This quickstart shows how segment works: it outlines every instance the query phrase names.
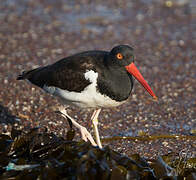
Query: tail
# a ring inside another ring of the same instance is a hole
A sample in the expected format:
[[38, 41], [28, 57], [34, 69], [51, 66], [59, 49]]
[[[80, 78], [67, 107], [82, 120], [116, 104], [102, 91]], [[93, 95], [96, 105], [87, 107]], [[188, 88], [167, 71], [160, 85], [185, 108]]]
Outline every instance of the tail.
[[17, 80], [21, 80], [26, 79], [25, 77], [27, 73], [27, 71], [23, 71], [22, 74], [18, 75], [19, 76], [15, 79]]
[[22, 74], [21, 74], [15, 79], [20, 80], [28, 79], [28, 81], [29, 81], [33, 84], [38, 86], [42, 88], [45, 83], [46, 83], [47, 79], [50, 74], [49, 70], [48, 72], [48, 67], [50, 66], [46, 66], [44, 67], [40, 67], [27, 71], [22, 72]]
[[38, 69], [42, 69], [41, 68], [37, 68], [32, 70], [27, 71], [23, 71], [22, 74], [18, 75], [19, 76], [15, 79], [18, 80], [22, 80], [31, 78], [32, 74], [34, 74], [34, 71], [35, 73]]

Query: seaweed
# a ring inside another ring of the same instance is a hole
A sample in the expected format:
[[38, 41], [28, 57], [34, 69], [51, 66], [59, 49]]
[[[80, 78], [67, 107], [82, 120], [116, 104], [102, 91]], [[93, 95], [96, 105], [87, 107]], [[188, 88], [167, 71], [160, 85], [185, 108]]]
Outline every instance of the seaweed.
[[75, 131], [71, 128], [67, 133], [67, 138], [65, 139], [47, 131], [46, 129], [34, 128], [27, 132], [19, 130], [12, 129], [11, 136], [0, 134], [0, 179], [68, 179], [73, 180], [77, 179], [81, 180], [106, 179], [118, 180], [135, 179], [196, 179], [196, 158], [188, 158], [172, 153], [162, 156], [160, 156], [156, 159], [146, 159], [137, 154], [134, 154], [129, 157], [114, 150], [107, 146], [102, 149], [92, 146], [89, 142], [79, 141], [73, 141]]

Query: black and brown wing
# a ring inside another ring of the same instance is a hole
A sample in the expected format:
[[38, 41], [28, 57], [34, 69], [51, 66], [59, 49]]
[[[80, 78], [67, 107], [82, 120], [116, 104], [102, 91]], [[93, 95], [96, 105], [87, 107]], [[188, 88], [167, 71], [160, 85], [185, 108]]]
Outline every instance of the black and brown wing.
[[93, 52], [89, 53], [90, 52], [87, 53], [83, 53], [72, 56], [62, 59], [51, 65], [45, 66], [46, 67], [41, 67], [28, 71], [23, 72], [22, 74], [18, 76], [17, 80], [27, 79], [32, 83], [42, 88], [45, 86], [49, 86], [61, 88], [61, 89], [71, 91], [77, 92], [81, 92], [84, 88], [90, 84], [90, 82], [84, 78], [84, 73], [89, 70], [94, 70], [95, 64], [95, 63], [94, 59], [98, 59], [95, 57], [98, 56], [103, 59], [99, 56], [106, 53]]

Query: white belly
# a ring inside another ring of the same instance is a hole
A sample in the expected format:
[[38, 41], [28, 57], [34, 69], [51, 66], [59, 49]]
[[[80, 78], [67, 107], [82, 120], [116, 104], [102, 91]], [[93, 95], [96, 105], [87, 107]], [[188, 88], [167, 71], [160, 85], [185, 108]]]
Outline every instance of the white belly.
[[48, 86], [44, 86], [43, 89], [48, 92], [56, 96], [60, 97], [64, 104], [77, 106], [81, 108], [94, 108], [109, 107], [113, 107], [118, 106], [124, 103], [125, 101], [120, 102], [113, 100], [110, 98], [98, 92], [96, 86], [97, 88], [97, 83], [98, 73], [95, 72], [91, 70], [89, 71], [88, 71], [84, 74], [85, 78], [91, 82], [91, 84], [86, 87], [83, 91], [79, 92], [74, 92], [61, 89], [56, 87]]

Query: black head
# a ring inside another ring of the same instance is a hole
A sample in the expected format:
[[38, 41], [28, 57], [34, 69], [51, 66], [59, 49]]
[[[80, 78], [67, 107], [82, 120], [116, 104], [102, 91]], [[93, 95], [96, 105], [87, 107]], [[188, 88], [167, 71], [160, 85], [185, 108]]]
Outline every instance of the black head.
[[152, 90], [148, 84], [144, 79], [143, 77], [135, 65], [134, 62], [133, 48], [127, 45], [121, 45], [114, 47], [109, 54], [108, 63], [111, 67], [115, 67], [115, 68], [112, 69], [115, 70], [119, 69], [117, 67], [122, 67], [129, 73], [135, 77], [149, 93], [152, 97], [153, 96], [156, 100], [157, 98]]
[[119, 65], [123, 67], [124, 67], [132, 63], [133, 61], [134, 63], [134, 55], [133, 50], [134, 52], [133, 48], [127, 45], [120, 45], [115, 47], [110, 51], [109, 55], [113, 62], [114, 63]]

